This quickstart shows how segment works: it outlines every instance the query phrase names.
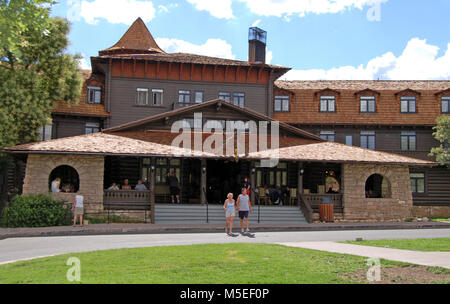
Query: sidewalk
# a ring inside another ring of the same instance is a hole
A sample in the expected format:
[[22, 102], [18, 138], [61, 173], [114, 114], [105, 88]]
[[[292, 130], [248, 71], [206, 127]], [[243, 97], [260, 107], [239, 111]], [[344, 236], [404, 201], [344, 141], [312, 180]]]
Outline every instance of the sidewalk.
[[[171, 224], [97, 224], [80, 227], [64, 226], [56, 227], [34, 228], [0, 228], [0, 239], [20, 237], [64, 236], [79, 235], [125, 234], [146, 234], [169, 233], [215, 233], [224, 231], [224, 225], [212, 224], [181, 224], [179, 225]], [[251, 229], [255, 232], [270, 232], [293, 231], [328, 231], [351, 230], [382, 230], [405, 229], [441, 229], [450, 228], [450, 223], [432, 222], [421, 223], [417, 222], [405, 223], [395, 223], [388, 222], [384, 223], [337, 223], [315, 224], [252, 224]]]
[[285, 243], [278, 243], [281, 245], [329, 252], [354, 255], [372, 258], [377, 258], [408, 263], [425, 266], [440, 267], [450, 269], [450, 252], [425, 252], [405, 250], [367, 246], [329, 242], [289, 242]]

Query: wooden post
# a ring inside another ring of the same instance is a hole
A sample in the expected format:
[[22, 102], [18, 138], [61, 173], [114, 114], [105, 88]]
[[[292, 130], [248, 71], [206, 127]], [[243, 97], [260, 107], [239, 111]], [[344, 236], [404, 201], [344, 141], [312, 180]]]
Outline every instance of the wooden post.
[[297, 199], [300, 200], [300, 197], [303, 193], [303, 181], [304, 169], [304, 165], [301, 161], [299, 164], [298, 162], [298, 173], [297, 171], [298, 176], [297, 193]]
[[251, 203], [254, 205], [256, 205], [255, 198], [255, 193], [254, 193], [256, 185], [256, 177], [255, 162], [251, 160], [250, 173], [251, 193], [250, 195]]
[[151, 223], [154, 224], [155, 222], [155, 180], [156, 174], [155, 176], [156, 166], [156, 160], [153, 156], [153, 158], [151, 158], [150, 179], [150, 193], [151, 213]]
[[206, 159], [201, 159], [201, 194], [200, 196], [202, 205], [206, 204], [206, 200], [207, 184], [207, 163]]

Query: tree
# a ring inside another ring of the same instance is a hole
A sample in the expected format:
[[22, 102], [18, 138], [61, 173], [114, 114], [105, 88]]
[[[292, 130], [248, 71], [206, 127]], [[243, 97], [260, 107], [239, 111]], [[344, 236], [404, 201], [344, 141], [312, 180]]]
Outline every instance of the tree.
[[436, 121], [438, 125], [433, 128], [434, 132], [433, 135], [441, 144], [440, 146], [432, 149], [430, 155], [432, 157], [436, 157], [436, 161], [443, 165], [447, 165], [450, 169], [450, 155], [449, 151], [450, 135], [450, 116], [443, 115], [445, 116], [438, 117]]
[[67, 20], [56, 17], [50, 17], [51, 6], [56, 2], [52, 0], [0, 0], [0, 150], [7, 146], [36, 140], [38, 129], [51, 121], [51, 111], [57, 101], [77, 101], [81, 93], [82, 80], [78, 65], [79, 56], [72, 56], [66, 52], [69, 42], [67, 36], [70, 30], [70, 26]]

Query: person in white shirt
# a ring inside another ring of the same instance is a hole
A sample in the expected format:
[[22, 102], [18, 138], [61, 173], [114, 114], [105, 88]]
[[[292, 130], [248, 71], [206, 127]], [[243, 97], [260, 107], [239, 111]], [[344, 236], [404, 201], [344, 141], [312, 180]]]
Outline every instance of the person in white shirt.
[[79, 218], [80, 226], [83, 226], [83, 222], [84, 206], [83, 202], [84, 200], [84, 196], [77, 193], [74, 199], [74, 204], [73, 202], [72, 210], [74, 213], [73, 226], [76, 226], [77, 218]]
[[60, 190], [61, 180], [58, 176], [56, 179], [52, 181], [51, 186], [51, 191], [54, 193], [58, 193], [62, 190]]

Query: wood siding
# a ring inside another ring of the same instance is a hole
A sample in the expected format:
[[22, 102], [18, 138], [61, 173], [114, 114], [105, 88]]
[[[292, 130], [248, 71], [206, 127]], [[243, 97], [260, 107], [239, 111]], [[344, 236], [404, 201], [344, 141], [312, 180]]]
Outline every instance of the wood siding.
[[413, 202], [415, 206], [450, 206], [450, 169], [443, 167], [436, 167], [434, 168], [425, 168], [421, 169], [417, 168], [412, 168], [410, 172], [419, 173], [425, 173], [425, 194], [419, 194], [413, 193]]
[[[185, 81], [165, 81], [122, 78], [114, 77], [111, 81], [111, 86], [110, 111], [112, 116], [108, 121], [108, 127], [112, 127], [170, 111], [174, 109], [174, 104], [178, 105], [178, 96], [179, 90], [189, 90], [191, 93], [191, 101], [194, 101], [194, 91], [202, 91], [204, 94], [204, 101], [217, 99], [219, 92], [230, 92], [233, 99], [233, 93], [245, 93], [245, 106], [260, 113], [267, 115], [267, 104], [268, 100], [267, 93], [267, 86], [263, 85], [250, 85], [219, 83], [204, 83]], [[149, 99], [151, 99], [151, 89], [164, 89], [163, 106], [140, 106], [136, 105], [136, 88], [149, 88]]]

